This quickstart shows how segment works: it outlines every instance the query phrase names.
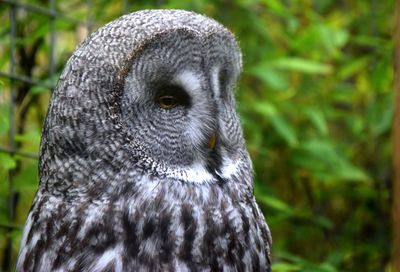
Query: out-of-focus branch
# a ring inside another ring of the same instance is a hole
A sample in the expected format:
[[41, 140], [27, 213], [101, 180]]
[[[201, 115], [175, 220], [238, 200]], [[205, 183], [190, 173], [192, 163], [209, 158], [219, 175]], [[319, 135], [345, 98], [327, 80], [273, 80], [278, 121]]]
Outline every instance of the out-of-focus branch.
[[400, 271], [400, 1], [397, 1], [396, 6], [396, 23], [394, 31], [395, 35], [395, 105], [395, 114], [393, 128], [394, 155], [393, 157], [394, 169], [393, 194], [392, 192], [393, 200], [393, 205], [392, 209], [393, 215], [393, 248], [392, 263], [394, 271]]

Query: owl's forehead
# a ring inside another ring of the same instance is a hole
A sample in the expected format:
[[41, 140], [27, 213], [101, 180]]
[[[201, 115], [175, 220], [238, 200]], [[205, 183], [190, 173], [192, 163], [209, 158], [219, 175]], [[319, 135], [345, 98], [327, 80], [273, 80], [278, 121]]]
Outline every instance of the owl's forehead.
[[163, 75], [168, 76], [168, 74], [175, 74], [179, 71], [186, 70], [190, 70], [198, 72], [209, 72], [217, 67], [222, 67], [226, 70], [228, 70], [233, 74], [237, 74], [241, 68], [241, 58], [240, 51], [234, 39], [225, 33], [212, 33], [209, 35], [205, 35], [183, 28], [178, 28], [154, 36], [147, 40], [137, 52], [132, 56], [130, 66], [133, 71], [137, 71], [141, 76], [152, 75], [156, 75], [158, 78]]
[[157, 33], [168, 32], [175, 29], [184, 28], [190, 31], [195, 32], [200, 35], [208, 35], [211, 33], [222, 33], [224, 32], [229, 35], [233, 36], [231, 32], [218, 22], [206, 16], [200, 15], [189, 11], [181, 10], [144, 10], [125, 15], [105, 26], [105, 29], [112, 29], [113, 32], [124, 35], [133, 33], [139, 39], [144, 39]]
[[104, 28], [112, 29], [109, 33], [119, 34], [117, 36], [133, 42], [128, 46], [132, 48], [131, 60], [134, 60], [146, 54], [151, 57], [159, 57], [166, 61], [168, 57], [178, 56], [182, 59], [186, 56], [190, 57], [194, 63], [198, 59], [209, 62], [232, 60], [231, 61], [241, 66], [241, 52], [233, 34], [221, 24], [214, 20], [205, 16], [182, 10], [145, 10], [124, 16]]
[[[201, 80], [205, 79], [210, 80], [210, 74], [218, 75], [219, 78], [227, 78], [228, 83], [234, 82], [240, 72], [242, 63], [240, 49], [232, 33], [219, 23], [204, 16], [185, 11], [173, 10], [153, 10], [132, 13], [122, 17], [106, 25], [95, 32], [77, 49], [67, 64], [61, 77], [67, 76], [72, 70], [77, 75], [73, 79], [75, 89], [81, 90], [89, 89], [97, 93], [99, 89], [113, 97], [117, 94], [112, 91], [123, 86], [126, 79], [142, 86], [162, 82], [164, 77], [168, 80], [176, 78], [179, 73], [189, 71]], [[97, 80], [80, 80], [84, 78], [91, 78], [91, 74], [99, 74], [100, 70], [103, 76]], [[60, 89], [66, 88], [62, 85]], [[118, 86], [111, 88], [107, 86]]]
[[138, 53], [146, 53], [149, 51], [170, 49], [169, 53], [191, 53], [192, 55], [201, 54], [205, 57], [207, 56], [220, 55], [227, 55], [231, 57], [241, 52], [237, 45], [235, 39], [231, 36], [229, 32], [213, 32], [205, 34], [185, 27], [180, 27], [178, 28], [166, 29], [166, 30], [148, 37], [142, 44], [137, 52]]

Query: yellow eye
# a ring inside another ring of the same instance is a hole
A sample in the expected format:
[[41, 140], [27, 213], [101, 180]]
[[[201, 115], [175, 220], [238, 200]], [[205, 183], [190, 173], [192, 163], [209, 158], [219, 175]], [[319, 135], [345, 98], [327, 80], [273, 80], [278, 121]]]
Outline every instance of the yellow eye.
[[176, 105], [177, 107], [177, 101], [175, 97], [170, 95], [163, 95], [158, 98], [158, 102], [161, 108], [166, 109], [170, 109], [175, 107]]

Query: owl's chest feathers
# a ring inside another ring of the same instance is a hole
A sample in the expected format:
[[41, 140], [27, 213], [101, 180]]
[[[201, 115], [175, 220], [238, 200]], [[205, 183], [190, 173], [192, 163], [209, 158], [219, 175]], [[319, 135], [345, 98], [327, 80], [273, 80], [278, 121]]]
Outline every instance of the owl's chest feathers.
[[[41, 228], [42, 234], [39, 240], [41, 249], [52, 262], [53, 268], [61, 267], [67, 259], [71, 265], [71, 260], [76, 260], [77, 267], [95, 271], [100, 271], [111, 266], [115, 269], [119, 267], [153, 268], [157, 270], [197, 267], [212, 267], [216, 268], [233, 267], [250, 270], [254, 267], [263, 267], [266, 263], [266, 253], [269, 247], [266, 243], [264, 225], [252, 196], [242, 188], [231, 184], [232, 187], [173, 185], [152, 183], [132, 190], [127, 190], [117, 198], [111, 194], [100, 199], [94, 199], [79, 203], [61, 201], [38, 203], [37, 210], [32, 213], [33, 220], [38, 219], [32, 228], [33, 233]], [[32, 249], [39, 245], [38, 240], [28, 239], [27, 243]], [[45, 210], [46, 218], [40, 216]], [[87, 258], [89, 253], [92, 258]], [[45, 201], [43, 197], [40, 201]]]

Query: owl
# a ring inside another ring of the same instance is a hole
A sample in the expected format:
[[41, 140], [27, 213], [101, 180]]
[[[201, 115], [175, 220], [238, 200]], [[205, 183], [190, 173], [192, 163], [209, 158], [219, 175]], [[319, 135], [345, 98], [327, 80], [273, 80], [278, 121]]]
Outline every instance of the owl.
[[234, 87], [242, 65], [240, 49], [232, 33], [214, 20], [192, 12], [177, 10], [145, 10], [123, 16], [94, 32], [77, 48], [66, 64], [52, 96], [42, 133], [39, 166], [39, 186], [25, 225], [16, 271], [271, 271], [270, 254], [271, 238], [269, 229], [253, 195], [253, 172], [250, 158], [246, 149], [239, 118], [235, 110]]

